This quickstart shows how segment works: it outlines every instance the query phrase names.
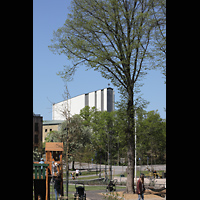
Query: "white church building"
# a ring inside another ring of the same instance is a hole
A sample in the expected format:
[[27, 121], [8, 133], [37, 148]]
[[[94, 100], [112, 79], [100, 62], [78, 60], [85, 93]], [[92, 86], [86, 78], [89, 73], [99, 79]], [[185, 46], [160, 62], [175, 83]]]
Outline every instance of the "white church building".
[[113, 88], [109, 87], [107, 88], [106, 88], [88, 93], [77, 96], [70, 99], [66, 100], [53, 104], [52, 109], [52, 120], [65, 120], [67, 113], [66, 115], [67, 110], [70, 111], [70, 116], [74, 115], [75, 114], [80, 114], [80, 110], [86, 106], [93, 107], [95, 106], [99, 111], [107, 111], [109, 112], [114, 111], [114, 105], [115, 99], [114, 101], [115, 94]]

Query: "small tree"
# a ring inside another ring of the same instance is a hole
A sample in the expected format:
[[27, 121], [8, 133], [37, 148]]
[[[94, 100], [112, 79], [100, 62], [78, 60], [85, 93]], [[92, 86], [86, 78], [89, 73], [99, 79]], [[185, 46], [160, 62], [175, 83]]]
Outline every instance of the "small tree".
[[84, 147], [88, 144], [90, 144], [90, 130], [89, 128], [84, 126], [83, 123], [83, 121], [79, 115], [74, 115], [67, 122], [67, 120], [63, 122], [60, 126], [60, 130], [58, 131], [52, 131], [48, 133], [46, 138], [45, 139], [46, 142], [52, 142], [50, 141], [57, 142], [63, 142], [64, 144], [64, 152], [66, 152], [67, 132], [68, 130], [68, 132], [69, 154], [72, 161], [73, 161], [77, 158], [79, 158], [79, 155], [83, 148]]
[[33, 150], [33, 161], [40, 161], [41, 156], [41, 152], [38, 151], [38, 148], [35, 148], [35, 150]]

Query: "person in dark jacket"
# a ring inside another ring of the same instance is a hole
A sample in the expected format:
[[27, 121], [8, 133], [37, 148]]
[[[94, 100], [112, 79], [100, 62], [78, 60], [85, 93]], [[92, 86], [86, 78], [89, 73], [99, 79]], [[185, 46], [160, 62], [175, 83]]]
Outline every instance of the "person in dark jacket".
[[138, 200], [142, 199], [143, 200], [144, 200], [144, 193], [145, 189], [144, 184], [144, 174], [141, 174], [139, 179], [137, 183], [137, 188]]
[[57, 200], [57, 194], [60, 195], [61, 195], [61, 175], [59, 172], [58, 175], [55, 179], [54, 189], [55, 191], [55, 196], [56, 200]]

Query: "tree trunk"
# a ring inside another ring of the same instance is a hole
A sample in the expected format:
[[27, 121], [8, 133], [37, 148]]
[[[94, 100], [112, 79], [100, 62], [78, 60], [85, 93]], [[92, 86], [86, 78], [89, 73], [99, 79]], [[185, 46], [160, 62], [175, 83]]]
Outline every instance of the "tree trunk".
[[127, 172], [127, 183], [126, 187], [127, 193], [135, 193], [134, 186], [134, 161], [135, 163], [134, 158], [135, 146], [134, 129], [134, 113], [133, 96], [133, 89], [131, 89], [129, 93], [128, 106], [127, 111], [128, 121], [127, 136], [128, 146], [127, 157], [128, 161]]
[[127, 193], [135, 193], [134, 188], [134, 149], [133, 145], [129, 143], [128, 146], [128, 150], [127, 154], [128, 160], [127, 175], [127, 183], [126, 187]]
[[73, 159], [72, 164], [72, 170], [75, 170], [74, 166], [75, 162]]

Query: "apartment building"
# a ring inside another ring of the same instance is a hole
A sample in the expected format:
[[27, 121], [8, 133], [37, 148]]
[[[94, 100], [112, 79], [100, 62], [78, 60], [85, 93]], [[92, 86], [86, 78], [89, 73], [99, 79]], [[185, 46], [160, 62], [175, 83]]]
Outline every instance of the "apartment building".
[[36, 147], [37, 149], [42, 142], [42, 129], [43, 117], [39, 115], [41, 114], [34, 114], [33, 112], [33, 149], [34, 151]]

